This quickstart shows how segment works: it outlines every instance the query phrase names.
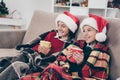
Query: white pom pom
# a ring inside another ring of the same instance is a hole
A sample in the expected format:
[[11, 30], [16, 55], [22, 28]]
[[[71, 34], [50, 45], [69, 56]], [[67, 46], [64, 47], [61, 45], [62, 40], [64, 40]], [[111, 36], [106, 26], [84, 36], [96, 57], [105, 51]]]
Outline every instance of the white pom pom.
[[102, 33], [97, 33], [96, 36], [96, 40], [99, 42], [104, 42], [105, 41], [107, 37], [106, 34], [101, 32]]

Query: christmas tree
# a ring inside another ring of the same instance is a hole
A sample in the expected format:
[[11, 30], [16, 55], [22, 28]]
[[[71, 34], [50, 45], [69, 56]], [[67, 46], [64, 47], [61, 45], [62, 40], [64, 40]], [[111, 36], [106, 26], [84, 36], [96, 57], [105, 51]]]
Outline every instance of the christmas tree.
[[3, 0], [1, 0], [0, 5], [0, 15], [4, 15], [9, 14], [9, 11], [7, 7], [6, 6], [6, 5]]

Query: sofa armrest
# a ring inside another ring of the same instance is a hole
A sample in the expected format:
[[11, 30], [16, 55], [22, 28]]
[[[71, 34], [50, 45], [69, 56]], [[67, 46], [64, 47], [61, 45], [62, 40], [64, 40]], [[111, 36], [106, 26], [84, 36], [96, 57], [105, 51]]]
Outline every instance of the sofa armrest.
[[21, 44], [23, 39], [26, 32], [26, 30], [20, 29], [12, 29], [8, 30], [0, 30], [0, 48], [14, 48], [16, 45]]

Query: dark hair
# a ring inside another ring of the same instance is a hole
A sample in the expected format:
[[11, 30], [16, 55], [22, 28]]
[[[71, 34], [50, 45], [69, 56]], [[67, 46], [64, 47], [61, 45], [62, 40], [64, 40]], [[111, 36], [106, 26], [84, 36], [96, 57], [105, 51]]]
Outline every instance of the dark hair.
[[73, 33], [69, 28], [69, 39], [67, 40], [74, 39], [75, 39], [78, 31], [79, 26], [78, 28], [79, 25], [78, 24], [76, 31]]

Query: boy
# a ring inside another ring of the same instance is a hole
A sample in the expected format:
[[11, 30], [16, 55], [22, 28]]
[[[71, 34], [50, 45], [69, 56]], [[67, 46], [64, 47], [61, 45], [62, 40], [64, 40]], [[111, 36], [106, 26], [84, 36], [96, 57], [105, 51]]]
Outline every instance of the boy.
[[[88, 18], [84, 19], [80, 25], [81, 31], [82, 31], [83, 39], [84, 41], [85, 39], [86, 47], [90, 47], [91, 49], [90, 53], [88, 53], [90, 54], [86, 56], [86, 59], [82, 65], [84, 66], [81, 68], [82, 74], [82, 78], [86, 80], [90, 80], [88, 79], [93, 80], [93, 79], [98, 80], [107, 80], [108, 78], [108, 73], [109, 65], [110, 55], [108, 53], [108, 47], [106, 45], [106, 41], [107, 37], [106, 34], [107, 30], [106, 29], [107, 25], [107, 21], [103, 18], [99, 16], [91, 14], [90, 14]], [[85, 51], [84, 54], [85, 55], [86, 55]], [[87, 53], [87, 50], [86, 51]]]

